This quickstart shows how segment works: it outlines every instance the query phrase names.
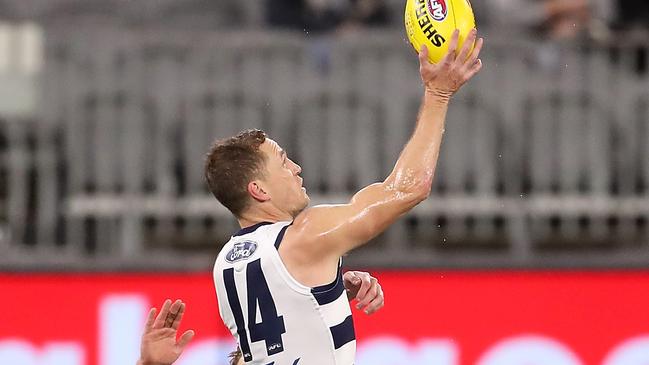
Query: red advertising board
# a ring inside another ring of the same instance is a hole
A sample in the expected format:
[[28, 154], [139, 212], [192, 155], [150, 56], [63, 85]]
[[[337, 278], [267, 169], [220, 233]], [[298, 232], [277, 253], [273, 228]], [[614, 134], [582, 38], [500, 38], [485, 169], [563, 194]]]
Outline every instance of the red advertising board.
[[[386, 294], [386, 306], [377, 314], [369, 316], [355, 310], [354, 317], [358, 342], [357, 365], [399, 365], [404, 364], [477, 365], [649, 365], [649, 272], [513, 272], [375, 272]], [[188, 305], [183, 327], [195, 329], [198, 334], [177, 365], [226, 365], [225, 355], [234, 347], [229, 334], [221, 325], [210, 272], [204, 274], [186, 274], [68, 274], [54, 275], [0, 274], [1, 311], [4, 315], [0, 322], [0, 365], [121, 365], [133, 363], [138, 353], [140, 330], [149, 307], [160, 303], [166, 298], [182, 298]]]

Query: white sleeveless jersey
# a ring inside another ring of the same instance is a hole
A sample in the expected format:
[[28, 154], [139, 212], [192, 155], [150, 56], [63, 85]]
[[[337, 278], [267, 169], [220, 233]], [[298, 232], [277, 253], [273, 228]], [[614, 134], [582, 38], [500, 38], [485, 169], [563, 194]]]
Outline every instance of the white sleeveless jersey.
[[300, 284], [289, 274], [282, 261], [277, 250], [287, 229], [291, 222], [259, 223], [241, 230], [231, 238], [218, 255], [213, 272], [221, 318], [239, 344], [246, 364], [273, 365], [353, 365], [355, 356], [356, 344], [351, 311], [344, 287], [340, 267], [335, 281], [328, 285], [312, 288]]

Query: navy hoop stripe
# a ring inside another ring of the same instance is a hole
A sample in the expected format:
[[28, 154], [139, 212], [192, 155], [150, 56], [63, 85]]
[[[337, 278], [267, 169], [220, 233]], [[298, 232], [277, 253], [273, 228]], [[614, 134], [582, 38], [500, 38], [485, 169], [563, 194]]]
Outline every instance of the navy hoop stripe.
[[[319, 305], [325, 305], [333, 302], [343, 295], [345, 291], [342, 278], [340, 274], [337, 277], [336, 281], [329, 285], [311, 289], [312, 294], [315, 298]], [[325, 287], [325, 290], [320, 289]]]
[[311, 291], [319, 305], [323, 305], [328, 304], [333, 302], [341, 296], [345, 291], [344, 284], [342, 278], [341, 267], [341, 263], [340, 261], [337, 270], [337, 275], [335, 280], [329, 284], [324, 285], [312, 288]]
[[343, 322], [330, 328], [335, 349], [338, 349], [351, 341], [355, 340], [355, 334], [354, 329], [353, 320], [350, 314]]

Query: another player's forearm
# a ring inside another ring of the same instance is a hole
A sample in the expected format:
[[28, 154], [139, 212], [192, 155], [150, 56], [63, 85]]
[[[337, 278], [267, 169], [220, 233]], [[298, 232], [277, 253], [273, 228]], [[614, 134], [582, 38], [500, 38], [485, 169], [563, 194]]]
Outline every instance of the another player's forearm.
[[423, 98], [415, 130], [409, 141], [404, 148], [392, 172], [386, 182], [397, 190], [406, 193], [414, 194], [423, 198], [429, 195], [440, 150], [449, 100], [449, 96], [441, 95], [426, 91]]

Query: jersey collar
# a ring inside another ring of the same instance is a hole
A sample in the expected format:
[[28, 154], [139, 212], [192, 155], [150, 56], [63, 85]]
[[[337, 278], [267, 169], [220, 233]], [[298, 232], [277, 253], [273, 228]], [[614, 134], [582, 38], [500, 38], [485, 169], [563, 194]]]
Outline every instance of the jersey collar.
[[233, 237], [245, 235], [253, 232], [259, 228], [260, 227], [265, 225], [274, 224], [271, 222], [260, 222], [251, 226], [245, 227], [241, 229], [233, 235]]

